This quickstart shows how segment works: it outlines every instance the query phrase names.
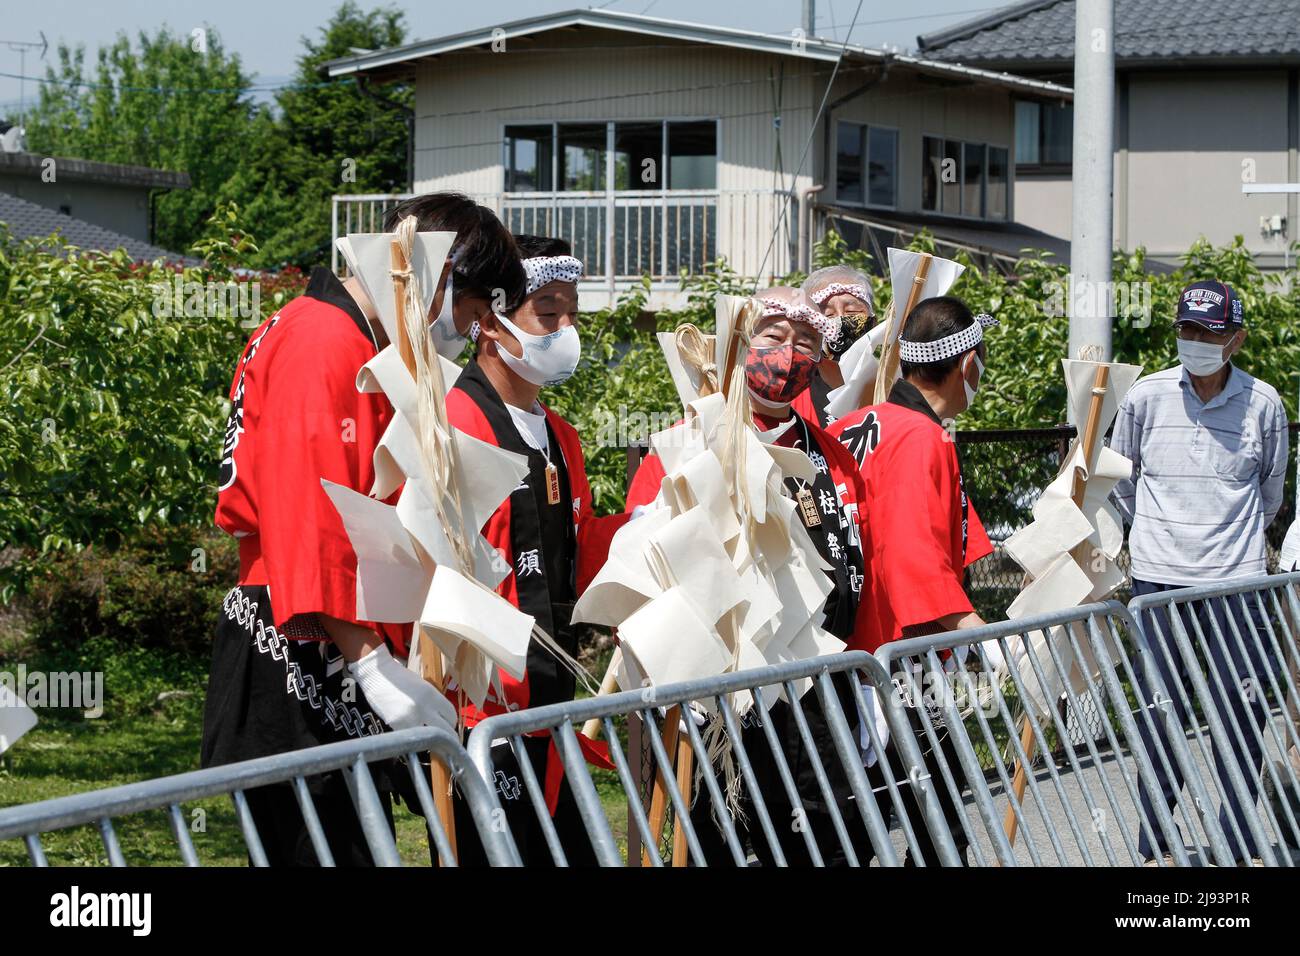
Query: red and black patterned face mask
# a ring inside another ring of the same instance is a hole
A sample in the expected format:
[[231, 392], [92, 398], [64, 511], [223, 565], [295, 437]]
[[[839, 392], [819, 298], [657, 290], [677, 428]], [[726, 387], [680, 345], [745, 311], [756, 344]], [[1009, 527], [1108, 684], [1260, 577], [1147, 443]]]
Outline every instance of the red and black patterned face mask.
[[809, 386], [817, 362], [812, 358], [788, 344], [774, 347], [751, 347], [746, 360], [747, 381], [751, 392], [760, 398], [774, 405], [788, 404]]

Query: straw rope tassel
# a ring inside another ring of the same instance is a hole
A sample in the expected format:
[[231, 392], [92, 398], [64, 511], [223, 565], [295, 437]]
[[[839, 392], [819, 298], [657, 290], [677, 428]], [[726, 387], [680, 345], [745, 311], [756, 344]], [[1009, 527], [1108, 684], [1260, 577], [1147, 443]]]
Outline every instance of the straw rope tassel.
[[[407, 322], [414, 317], [417, 322], [421, 320], [410, 268], [410, 252], [415, 226], [414, 217], [408, 217], [401, 224], [390, 248], [390, 261], [395, 289], [396, 322], [399, 338], [399, 355], [419, 387], [421, 370], [425, 372], [425, 383], [430, 382], [426, 364], [419, 360]], [[453, 857], [458, 857], [450, 773], [446, 765], [430, 752], [430, 782], [436, 812], [446, 834]], [[438, 475], [437, 459], [442, 451], [428, 433], [437, 428], [436, 413], [429, 406], [424, 388], [419, 394], [420, 426], [417, 430], [421, 454], [431, 479]], [[412, 628], [419, 643], [422, 677], [440, 693], [445, 693], [446, 685], [442, 654], [416, 621]], [[441, 370], [434, 361], [435, 373], [441, 385]], [[443, 525], [451, 538], [451, 526], [444, 521]], [[445, 519], [439, 509], [439, 520]]]

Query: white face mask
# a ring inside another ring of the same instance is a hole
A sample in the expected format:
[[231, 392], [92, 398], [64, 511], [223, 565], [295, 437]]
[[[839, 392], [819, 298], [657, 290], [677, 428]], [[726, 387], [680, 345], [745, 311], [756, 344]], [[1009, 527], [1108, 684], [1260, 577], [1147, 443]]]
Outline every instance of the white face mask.
[[505, 364], [523, 379], [537, 386], [543, 386], [560, 384], [572, 376], [579, 362], [581, 348], [579, 336], [575, 326], [569, 325], [547, 335], [537, 335], [525, 332], [503, 315], [494, 313], [497, 320], [516, 337], [522, 348], [522, 357], [516, 357], [499, 342], [497, 352]]
[[973, 360], [977, 369], [978, 374], [976, 387], [972, 387], [966, 379], [964, 373], [962, 379], [968, 410], [972, 406], [978, 390], [978, 384], [982, 379], [985, 367], [977, 354], [973, 354]]
[[1226, 347], [1207, 342], [1184, 340], [1180, 338], [1177, 342], [1177, 350], [1180, 363], [1193, 375], [1208, 376], [1213, 374], [1223, 367], [1227, 360], [1224, 353]]
[[451, 360], [457, 359], [463, 349], [468, 337], [459, 333], [455, 326], [453, 310], [453, 273], [449, 273], [439, 314], [430, 327], [430, 331], [435, 349], [441, 357]]

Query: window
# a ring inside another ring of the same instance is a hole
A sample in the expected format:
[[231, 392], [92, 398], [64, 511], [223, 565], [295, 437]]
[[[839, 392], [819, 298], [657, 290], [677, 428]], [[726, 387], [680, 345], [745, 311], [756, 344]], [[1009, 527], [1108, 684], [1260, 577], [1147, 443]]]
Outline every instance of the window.
[[941, 185], [942, 211], [954, 215], [961, 215], [961, 143], [949, 140], [944, 142], [943, 151]]
[[927, 211], [965, 217], [1003, 220], [1007, 218], [1009, 185], [1008, 149], [979, 143], [963, 142], [927, 136], [922, 139], [922, 208]]
[[1073, 105], [1017, 101], [1016, 106], [1016, 143], [1015, 162], [1022, 165], [1054, 165], [1072, 163], [1073, 124]]
[[553, 131], [551, 125], [536, 126], [507, 126], [505, 130], [505, 190], [511, 192], [552, 191], [552, 145]]
[[607, 125], [603, 124], [560, 124], [557, 128], [559, 167], [559, 189], [566, 191], [603, 191], [606, 185]]
[[940, 211], [940, 195], [939, 188], [942, 177], [943, 141], [933, 137], [923, 137], [922, 208], [929, 211]]
[[663, 130], [661, 122], [648, 123], [617, 123], [614, 127], [614, 189], [619, 190], [658, 190], [663, 188], [660, 178], [659, 166], [663, 148]]
[[836, 186], [836, 198], [838, 202], [859, 203], [863, 202], [862, 150], [862, 141], [865, 128], [858, 124], [840, 122], [838, 126], [836, 164], [837, 175]]
[[[506, 192], [555, 191], [604, 192], [610, 189], [621, 191], [708, 190], [717, 189], [717, 125], [715, 121], [655, 121], [505, 126], [504, 179]], [[611, 141], [613, 166], [612, 184], [607, 170]]]
[[985, 215], [987, 219], [1004, 220], [1008, 218], [1008, 190], [1009, 186], [1008, 165], [1008, 149], [989, 146], [988, 155], [985, 202]]
[[961, 211], [964, 216], [981, 217], [983, 210], [984, 161], [985, 147], [981, 144], [963, 143], [962, 181], [962, 202]]
[[668, 181], [667, 188], [682, 190], [712, 190], [717, 188], [717, 124], [713, 121], [695, 122], [671, 122], [667, 124]]
[[897, 159], [897, 131], [847, 122], [840, 122], [837, 127], [836, 178], [836, 198], [838, 202], [857, 203], [892, 207], [896, 205]]
[[869, 204], [893, 207], [896, 203], [897, 131], [873, 127], [869, 129], [869, 142], [868, 151], [869, 163], [868, 190]]

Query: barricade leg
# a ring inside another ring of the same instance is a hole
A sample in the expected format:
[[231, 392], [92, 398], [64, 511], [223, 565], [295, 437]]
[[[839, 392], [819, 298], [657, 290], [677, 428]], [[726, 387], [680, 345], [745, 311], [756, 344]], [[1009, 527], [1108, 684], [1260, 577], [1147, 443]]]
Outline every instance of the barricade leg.
[[[1171, 647], [1174, 624], [1167, 608], [1144, 610], [1138, 623], [1147, 639], [1150, 651], [1146, 661], [1148, 668], [1155, 668], [1156, 681], [1146, 668], [1139, 668], [1135, 674], [1142, 700], [1154, 701], [1161, 686], [1167, 691], [1178, 728], [1186, 728], [1191, 720], [1187, 666], [1177, 647]], [[1178, 763], [1167, 769], [1160, 763], [1152, 769], [1167, 808], [1173, 809], [1185, 782], [1183, 769]], [[1164, 722], [1157, 720], [1154, 727], [1144, 723], [1139, 725], [1140, 740], [1150, 753], [1158, 747], [1166, 753], [1172, 752], [1172, 745]], [[1146, 859], [1154, 858], [1170, 851], [1162, 836], [1157, 835], [1159, 843], [1154, 845], [1146, 832], [1139, 834], [1139, 852]], [[1160, 592], [1169, 588], [1135, 579], [1133, 583], [1133, 597]], [[1141, 809], [1148, 819], [1153, 818], [1155, 811], [1151, 795], [1143, 791]], [[1204, 814], [1211, 808], [1200, 808]]]

